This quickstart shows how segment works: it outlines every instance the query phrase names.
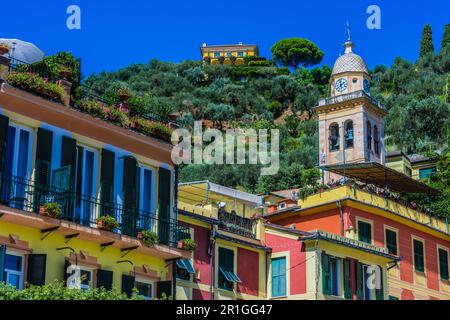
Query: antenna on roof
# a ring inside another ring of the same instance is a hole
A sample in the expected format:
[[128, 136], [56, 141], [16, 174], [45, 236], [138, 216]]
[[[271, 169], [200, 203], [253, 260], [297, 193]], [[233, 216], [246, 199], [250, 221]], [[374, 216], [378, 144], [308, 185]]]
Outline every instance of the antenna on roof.
[[350, 25], [349, 24], [348, 19], [346, 22], [346, 34], [347, 40], [345, 41], [351, 41]]

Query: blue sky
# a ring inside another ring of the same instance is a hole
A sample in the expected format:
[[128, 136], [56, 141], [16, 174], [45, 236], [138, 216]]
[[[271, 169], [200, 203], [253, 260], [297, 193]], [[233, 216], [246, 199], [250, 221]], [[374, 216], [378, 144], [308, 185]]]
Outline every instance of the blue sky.
[[[82, 60], [82, 68], [85, 75], [95, 72], [115, 70], [133, 63], [144, 63], [153, 58], [176, 62], [188, 59], [200, 59], [199, 47], [202, 43], [215, 44], [244, 42], [259, 44], [261, 55], [270, 57], [270, 48], [278, 39], [290, 37], [303, 37], [312, 40], [325, 52], [323, 63], [332, 65], [340, 52], [345, 36], [345, 21], [349, 19], [352, 29], [352, 36], [356, 44], [356, 51], [363, 56], [370, 68], [380, 63], [390, 65], [397, 55], [412, 61], [417, 60], [420, 37], [424, 23], [432, 24], [435, 46], [439, 50], [444, 25], [450, 22], [450, 0], [409, 0], [324, 0], [230, 1], [180, 0], [164, 1], [142, 0], [43, 0], [37, 1], [25, 0], [19, 5], [13, 1], [3, 1], [0, 37], [17, 38], [35, 43], [49, 55], [58, 51], [70, 51]], [[81, 7], [81, 30], [68, 30], [66, 26], [66, 9], [71, 3]], [[366, 26], [366, 21], [369, 16], [366, 12], [367, 7], [374, 4], [381, 8], [381, 30], [369, 30]]]

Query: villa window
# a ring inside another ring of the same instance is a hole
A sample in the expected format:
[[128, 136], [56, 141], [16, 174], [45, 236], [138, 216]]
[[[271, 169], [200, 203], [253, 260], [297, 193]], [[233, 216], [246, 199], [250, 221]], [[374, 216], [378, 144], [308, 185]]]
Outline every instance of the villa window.
[[422, 241], [415, 239], [413, 241], [413, 248], [414, 264], [414, 268], [416, 272], [423, 272], [425, 271], [424, 262], [424, 245]]
[[154, 204], [155, 174], [153, 169], [146, 167], [141, 166], [138, 170], [139, 170], [138, 174], [140, 175], [139, 183], [140, 185], [139, 190], [140, 194], [139, 199], [139, 206], [141, 210], [141, 216], [138, 222], [138, 229], [143, 230], [153, 230], [154, 224]]
[[138, 295], [142, 296], [146, 299], [144, 300], [152, 300], [154, 296], [153, 291], [153, 283], [151, 282], [136, 280], [135, 283], [135, 287], [138, 293]]
[[334, 151], [339, 150], [340, 146], [340, 142], [339, 125], [336, 123], [334, 123], [330, 125], [329, 130], [329, 141], [330, 151]]
[[284, 297], [287, 295], [286, 286], [286, 257], [276, 258], [272, 259], [271, 263], [272, 271], [272, 291], [271, 295], [273, 298], [278, 297]]
[[386, 247], [388, 249], [389, 253], [394, 255], [398, 255], [397, 233], [397, 232], [390, 229], [385, 229], [385, 233]]
[[351, 121], [347, 121], [345, 125], [345, 148], [352, 148], [354, 145], [354, 132], [353, 121], [349, 120]]
[[367, 146], [368, 150], [372, 150], [372, 127], [370, 121], [367, 121]]
[[427, 179], [435, 175], [436, 173], [436, 168], [426, 168], [424, 169], [420, 169], [419, 172], [419, 179]]
[[372, 243], [372, 226], [370, 223], [362, 221], [358, 221], [358, 240], [362, 242], [364, 242], [370, 244]]
[[380, 143], [378, 127], [375, 124], [374, 129], [374, 148], [375, 154], [379, 155], [380, 153]]
[[86, 291], [93, 288], [93, 275], [92, 270], [83, 268], [80, 271], [81, 289], [82, 291]]
[[244, 52], [238, 52], [238, 57], [244, 57]]
[[220, 52], [214, 52], [214, 56], [215, 58], [219, 58], [220, 56]]
[[219, 268], [218, 283], [218, 287], [221, 289], [232, 291], [234, 290], [234, 283], [240, 283], [241, 281], [234, 271], [234, 251], [226, 248], [219, 247]]
[[449, 280], [449, 268], [448, 264], [449, 260], [448, 255], [448, 251], [444, 249], [440, 248], [438, 250], [439, 264], [440, 278], [443, 280]]
[[322, 251], [321, 261], [322, 267], [322, 282], [323, 294], [327, 295], [340, 296], [340, 265], [341, 259], [336, 257], [331, 256]]
[[176, 261], [176, 277], [179, 279], [189, 281], [190, 279], [191, 274], [195, 274], [195, 271], [192, 264], [191, 260], [187, 259], [180, 259]]
[[4, 257], [3, 282], [7, 285], [11, 285], [19, 290], [23, 289], [24, 275], [24, 256], [22, 255], [15, 254], [11, 252], [7, 252]]

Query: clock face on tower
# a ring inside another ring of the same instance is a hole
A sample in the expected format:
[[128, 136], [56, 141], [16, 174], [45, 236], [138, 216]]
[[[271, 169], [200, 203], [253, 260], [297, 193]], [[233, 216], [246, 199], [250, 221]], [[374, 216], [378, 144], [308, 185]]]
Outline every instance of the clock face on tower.
[[364, 92], [365, 90], [368, 94], [370, 91], [370, 82], [366, 79], [364, 79], [363, 86]]
[[337, 80], [335, 84], [335, 87], [338, 92], [342, 92], [346, 90], [348, 86], [348, 81], [346, 79], [342, 78], [342, 79]]

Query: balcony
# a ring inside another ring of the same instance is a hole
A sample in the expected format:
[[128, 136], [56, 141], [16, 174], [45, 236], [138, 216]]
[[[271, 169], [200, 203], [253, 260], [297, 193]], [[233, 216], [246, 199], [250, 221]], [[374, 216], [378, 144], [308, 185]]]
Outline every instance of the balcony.
[[55, 203], [59, 205], [61, 209], [61, 214], [58, 219], [89, 228], [97, 228], [96, 217], [108, 215], [114, 217], [119, 224], [118, 228], [111, 230], [115, 234], [136, 238], [138, 232], [146, 230], [157, 233], [158, 239], [158, 243], [164, 245], [176, 248], [179, 241], [190, 237], [189, 228], [178, 224], [176, 220], [171, 219], [167, 220], [157, 218], [154, 213], [146, 212], [137, 208], [124, 207], [123, 205], [108, 202], [103, 202], [95, 197], [77, 194], [73, 192], [61, 190], [51, 187], [45, 187], [34, 181], [16, 177], [11, 177], [4, 176], [0, 181], [0, 204], [30, 214], [38, 214], [42, 205], [49, 203]]
[[219, 229], [228, 232], [232, 233], [252, 239], [256, 239], [256, 229], [257, 221], [252, 219], [244, 218], [234, 213], [230, 213], [223, 210], [219, 210], [218, 214], [218, 218], [219, 222], [218, 225]]
[[355, 99], [360, 98], [365, 98], [369, 100], [369, 101], [380, 109], [386, 112], [387, 111], [385, 107], [379, 101], [372, 97], [364, 91], [360, 90], [361, 91], [358, 91], [333, 97], [323, 98], [319, 100], [319, 104], [318, 107], [335, 104]]

